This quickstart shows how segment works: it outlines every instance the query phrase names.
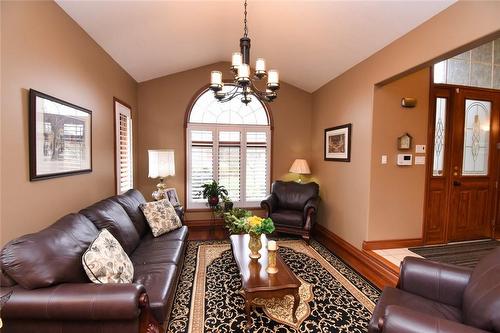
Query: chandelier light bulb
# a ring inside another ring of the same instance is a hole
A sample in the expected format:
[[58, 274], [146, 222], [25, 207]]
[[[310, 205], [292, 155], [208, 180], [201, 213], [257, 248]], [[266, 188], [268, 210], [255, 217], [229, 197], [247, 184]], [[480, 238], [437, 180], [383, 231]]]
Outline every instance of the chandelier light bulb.
[[265, 72], [266, 68], [265, 58], [257, 58], [256, 61], [256, 68], [255, 66], [256, 72]]
[[238, 68], [238, 78], [241, 79], [248, 79], [250, 76], [250, 68], [248, 64], [241, 64]]
[[274, 85], [275, 84], [279, 84], [279, 73], [277, 70], [271, 69], [268, 73], [268, 84]]
[[232, 55], [232, 66], [236, 68], [242, 64], [242, 54], [239, 52], [234, 52]]

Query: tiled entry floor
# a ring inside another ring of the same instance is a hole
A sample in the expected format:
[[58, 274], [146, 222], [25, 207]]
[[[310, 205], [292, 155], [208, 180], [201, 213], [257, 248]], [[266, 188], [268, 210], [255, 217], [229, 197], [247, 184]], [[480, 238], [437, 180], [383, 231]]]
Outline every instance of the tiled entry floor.
[[421, 259], [421, 256], [408, 250], [408, 248], [395, 248], [395, 249], [373, 250], [373, 252], [382, 257], [393, 264], [397, 267], [399, 267], [403, 259], [407, 256], [420, 257]]

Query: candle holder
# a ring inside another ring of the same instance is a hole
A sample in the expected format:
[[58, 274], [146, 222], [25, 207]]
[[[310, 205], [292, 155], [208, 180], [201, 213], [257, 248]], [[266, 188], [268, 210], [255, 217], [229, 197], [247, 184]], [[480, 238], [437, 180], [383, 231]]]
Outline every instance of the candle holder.
[[275, 250], [268, 250], [268, 267], [266, 268], [266, 272], [269, 274], [274, 274], [278, 272], [278, 270], [276, 266], [276, 262], [277, 258], [276, 259], [277, 253], [277, 251]]

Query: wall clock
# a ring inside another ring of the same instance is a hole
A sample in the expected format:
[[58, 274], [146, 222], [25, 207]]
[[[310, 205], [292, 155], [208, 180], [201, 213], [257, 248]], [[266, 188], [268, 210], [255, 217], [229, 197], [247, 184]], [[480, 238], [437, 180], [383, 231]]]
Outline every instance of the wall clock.
[[399, 137], [398, 138], [398, 149], [401, 150], [407, 150], [411, 149], [412, 140], [412, 136], [407, 133], [405, 133], [405, 134]]

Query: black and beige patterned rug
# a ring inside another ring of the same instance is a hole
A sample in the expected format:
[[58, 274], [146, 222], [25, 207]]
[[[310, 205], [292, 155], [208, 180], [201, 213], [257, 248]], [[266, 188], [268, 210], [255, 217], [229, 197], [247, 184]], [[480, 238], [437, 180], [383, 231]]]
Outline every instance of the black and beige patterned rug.
[[182, 275], [177, 290], [167, 331], [173, 333], [232, 332], [350, 332], [354, 333], [366, 331], [374, 306], [378, 299], [380, 291], [332, 253], [314, 240], [309, 246], [301, 240], [278, 240], [279, 252], [285, 262], [302, 282], [300, 293], [301, 301], [297, 313], [298, 323], [294, 324], [291, 319], [291, 298], [266, 300], [261, 300], [259, 306], [252, 312], [253, 326], [245, 331], [246, 322], [243, 297], [239, 294], [241, 283], [238, 268], [232, 254], [230, 242], [226, 241], [193, 241], [189, 243]]

